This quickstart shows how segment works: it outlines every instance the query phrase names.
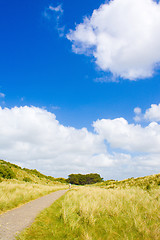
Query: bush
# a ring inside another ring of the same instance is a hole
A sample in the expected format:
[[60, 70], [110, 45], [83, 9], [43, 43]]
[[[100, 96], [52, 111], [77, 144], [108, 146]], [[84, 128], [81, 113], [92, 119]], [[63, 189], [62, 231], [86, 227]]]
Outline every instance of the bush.
[[24, 176], [23, 181], [28, 182], [32, 182], [32, 181], [29, 177], [25, 177]]
[[160, 179], [158, 182], [157, 180], [157, 185], [160, 186]]
[[146, 190], [150, 190], [151, 188], [150, 184], [147, 184], [146, 189]]
[[12, 169], [7, 166], [8, 165], [0, 164], [0, 177], [7, 179], [11, 179], [16, 178], [15, 174], [12, 170]]

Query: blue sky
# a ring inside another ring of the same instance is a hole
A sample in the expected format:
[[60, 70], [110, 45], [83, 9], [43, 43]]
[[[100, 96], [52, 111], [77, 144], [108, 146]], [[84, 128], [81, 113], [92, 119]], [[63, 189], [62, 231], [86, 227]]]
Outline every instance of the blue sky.
[[[110, 43], [111, 55], [109, 60], [101, 60], [101, 52], [96, 51], [96, 58], [93, 48], [98, 48], [102, 46], [104, 41], [93, 44], [84, 38], [85, 35], [90, 36], [91, 17], [94, 10], [99, 9], [100, 5], [106, 2], [97, 0], [77, 1], [70, 0], [66, 1], [50, 1], [46, 0], [22, 1], [1, 0], [0, 5], [0, 92], [6, 95], [0, 97], [0, 103], [3, 112], [4, 108], [12, 109], [27, 106], [30, 108], [33, 106], [56, 115], [56, 119], [65, 127], [73, 127], [77, 130], [85, 127], [89, 133], [94, 133], [95, 129], [91, 125], [99, 119], [110, 119], [123, 118], [127, 120], [129, 124], [140, 125], [142, 129], [149, 124], [146, 119], [145, 113], [148, 108], [152, 111], [151, 104], [156, 104], [157, 108], [160, 101], [160, 72], [159, 63], [160, 57], [155, 54], [159, 49], [159, 44], [153, 39], [158, 39], [159, 36], [152, 34], [153, 38], [149, 42], [153, 48], [153, 54], [144, 50], [138, 57], [132, 56], [133, 50], [128, 58], [121, 59], [121, 55], [114, 47], [119, 45], [120, 40], [119, 36], [123, 36], [123, 29], [120, 33], [121, 26], [117, 26], [113, 34], [115, 38], [115, 42], [114, 46]], [[18, 161], [19, 164], [33, 168], [34, 167], [48, 174], [65, 176], [70, 173], [71, 169], [64, 171], [55, 169], [51, 172], [47, 169], [43, 169], [44, 164], [30, 160], [20, 161], [6, 153], [2, 147], [0, 152], [2, 157], [13, 162]], [[133, 158], [137, 154], [144, 154], [144, 150], [134, 152], [127, 148], [114, 144], [107, 135], [105, 139], [109, 144], [108, 149], [113, 155], [121, 150], [122, 154], [131, 154]], [[147, 166], [146, 171], [127, 171], [129, 165], [124, 164], [122, 168], [124, 169], [124, 176], [129, 177], [131, 174], [136, 176], [143, 175], [156, 171], [150, 163], [150, 170]], [[85, 167], [81, 170], [80, 168], [75, 166], [73, 171], [82, 172], [97, 170], [103, 174], [107, 175], [110, 170], [105, 168], [92, 169]], [[97, 40], [102, 31], [111, 31], [108, 25], [101, 30], [93, 30]], [[133, 110], [137, 107], [141, 108], [140, 120], [134, 121], [135, 114]], [[146, 6], [143, 0], [141, 0], [142, 11], [147, 11], [149, 3], [153, 5], [153, 1], [147, 0]], [[105, 17], [110, 20], [110, 26], [114, 29], [114, 18], [116, 18], [113, 13], [113, 19]], [[120, 7], [122, 11], [124, 6], [128, 6], [124, 0], [120, 0]], [[96, 19], [97, 29], [104, 25], [104, 21], [100, 22]], [[119, 0], [114, 0], [116, 10], [111, 9], [115, 14], [119, 6], [115, 3]], [[81, 33], [78, 27], [81, 23], [85, 28]], [[123, 178], [122, 174], [116, 173], [114, 178]], [[125, 29], [130, 29], [128, 25], [132, 25], [132, 18]], [[135, 36], [140, 37], [139, 32], [135, 30]], [[150, 28], [158, 28], [159, 18], [156, 25]], [[129, 42], [131, 38], [127, 36], [125, 40]], [[88, 23], [85, 22], [84, 17], [88, 17]], [[136, 67], [139, 60], [141, 68]], [[145, 51], [147, 55], [140, 59]], [[159, 4], [154, 8], [159, 10]], [[146, 28], [146, 34], [151, 30]], [[111, 4], [104, 4], [111, 8]], [[155, 120], [153, 115], [150, 121]], [[146, 62], [146, 58], [152, 60]], [[121, 47], [119, 51], [124, 51]], [[64, 165], [63, 160], [60, 165]], [[138, 47], [135, 51], [139, 52]], [[108, 61], [112, 61], [111, 65]], [[159, 119], [156, 121], [158, 125]]]
[[[46, 19], [43, 15], [45, 9], [50, 5], [57, 6], [60, 2], [44, 1], [26, 1], [22, 3], [21, 1], [1, 1], [1, 12], [0, 16], [1, 28], [1, 50], [0, 63], [1, 69], [0, 73], [1, 85], [1, 91], [6, 93], [5, 103], [7, 107], [26, 105], [44, 106], [51, 111], [51, 106], [56, 106], [60, 108], [56, 110], [56, 114], [59, 121], [67, 125], [78, 127], [89, 126], [92, 122], [98, 118], [115, 118], [121, 116], [125, 117], [132, 122], [134, 107], [139, 106], [145, 109], [152, 103], [159, 103], [160, 99], [159, 92], [160, 84], [158, 76], [136, 82], [131, 82], [126, 80], [119, 83], [98, 83], [93, 80], [104, 75], [104, 73], [98, 70], [93, 62], [85, 56], [74, 54], [71, 50], [71, 43], [64, 37], [59, 37], [56, 27], [56, 21], [54, 13], [51, 19]], [[80, 23], [85, 15], [91, 14], [94, 9], [99, 6], [99, 1], [72, 1], [62, 2], [64, 13], [61, 19], [61, 24], [66, 26], [66, 32], [75, 25], [75, 22]], [[20, 98], [24, 98], [23, 102]]]

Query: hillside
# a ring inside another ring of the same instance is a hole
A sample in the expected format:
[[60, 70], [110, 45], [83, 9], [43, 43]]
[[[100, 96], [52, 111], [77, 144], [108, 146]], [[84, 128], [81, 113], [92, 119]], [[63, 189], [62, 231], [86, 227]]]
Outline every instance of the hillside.
[[144, 176], [146, 177], [133, 178], [125, 179], [121, 181], [111, 180], [104, 181], [100, 183], [94, 184], [94, 186], [98, 186], [103, 187], [107, 189], [121, 188], [136, 187], [140, 187], [140, 188], [148, 190], [152, 188], [159, 187], [160, 187], [160, 174], [154, 174], [156, 175]]
[[7, 179], [15, 179], [21, 181], [35, 183], [41, 184], [56, 183], [60, 182], [62, 183], [66, 183], [66, 179], [62, 178], [56, 178], [49, 176], [47, 176], [39, 172], [35, 169], [34, 170], [25, 168], [22, 168], [19, 166], [3, 160], [0, 160], [0, 182], [1, 182]]
[[41, 173], [36, 170], [31, 170], [26, 168], [22, 168], [16, 165], [9, 162], [3, 161], [5, 160], [0, 160], [0, 214], [19, 206], [30, 201], [38, 198], [53, 192], [56, 191], [64, 189], [68, 189], [68, 184], [64, 183], [66, 179], [60, 178], [56, 178], [49, 176], [47, 176]]

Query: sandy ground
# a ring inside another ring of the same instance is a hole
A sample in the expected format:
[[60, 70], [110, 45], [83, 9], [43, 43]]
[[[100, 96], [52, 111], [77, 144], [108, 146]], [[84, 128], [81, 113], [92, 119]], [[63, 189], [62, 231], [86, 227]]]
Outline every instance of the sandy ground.
[[59, 190], [61, 191], [54, 192], [25, 204], [20, 207], [13, 210], [11, 210], [1, 215], [0, 216], [0, 239], [3, 240], [11, 240], [15, 239], [15, 236], [19, 234], [22, 230], [32, 224], [32, 223], [37, 215], [44, 209], [48, 207], [56, 200], [64, 194], [67, 190]]

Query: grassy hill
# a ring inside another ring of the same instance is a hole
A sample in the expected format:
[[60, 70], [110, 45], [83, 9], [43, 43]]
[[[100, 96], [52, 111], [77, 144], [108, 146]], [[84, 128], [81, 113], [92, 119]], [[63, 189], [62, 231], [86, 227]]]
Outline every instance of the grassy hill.
[[68, 185], [66, 184], [66, 180], [62, 178], [56, 178], [49, 176], [47, 176], [41, 173], [36, 170], [31, 170], [26, 168], [22, 168], [14, 164], [12, 164], [3, 160], [0, 160], [0, 214], [19, 206], [25, 203], [45, 195], [55, 191], [68, 188]]
[[21, 181], [33, 183], [43, 184], [56, 183], [60, 182], [62, 183], [66, 183], [66, 179], [62, 178], [56, 178], [49, 176], [47, 176], [39, 172], [35, 169], [34, 170], [25, 168], [22, 168], [19, 166], [3, 160], [0, 160], [0, 182], [1, 182], [7, 179], [15, 179]]
[[103, 188], [109, 189], [122, 188], [139, 187], [145, 190], [145, 189], [148, 190], [154, 188], [160, 187], [160, 174], [154, 174], [156, 175], [144, 176], [146, 177], [133, 178], [125, 179], [121, 181], [111, 180], [104, 181], [100, 183], [95, 184], [94, 186], [105, 187]]

